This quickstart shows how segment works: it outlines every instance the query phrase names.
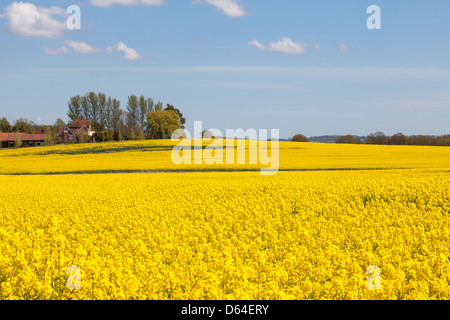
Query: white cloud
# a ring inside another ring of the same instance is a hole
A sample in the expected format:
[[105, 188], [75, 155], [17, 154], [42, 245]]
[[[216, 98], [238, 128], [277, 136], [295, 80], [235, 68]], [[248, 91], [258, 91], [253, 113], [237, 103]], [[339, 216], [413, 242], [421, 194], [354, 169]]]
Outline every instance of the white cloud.
[[248, 14], [242, 6], [238, 4], [238, 0], [192, 0], [191, 4], [207, 4], [215, 7], [226, 15], [230, 17], [242, 17], [248, 15]]
[[91, 54], [101, 52], [102, 50], [98, 48], [93, 47], [88, 44], [84, 42], [80, 42], [65, 40], [64, 42], [67, 46], [71, 47], [74, 51], [83, 54]]
[[306, 46], [308, 45], [301, 43], [295, 43], [289, 38], [283, 37], [280, 41], [275, 43], [274, 42], [270, 43], [267, 47], [261, 44], [256, 40], [253, 40], [247, 43], [250, 45], [256, 46], [258, 48], [262, 50], [265, 50], [277, 52], [281, 52], [289, 54], [301, 54], [306, 53]]
[[42, 49], [44, 50], [45, 54], [50, 55], [56, 56], [69, 54], [70, 53], [67, 47], [63, 46], [60, 48], [50, 48], [43, 46]]
[[339, 51], [342, 53], [351, 53], [351, 50], [342, 42], [340, 42], [339, 47]]
[[164, 0], [90, 0], [90, 2], [93, 6], [104, 7], [108, 7], [115, 4], [121, 5], [132, 6], [158, 6], [163, 5], [167, 2]]
[[6, 11], [0, 18], [7, 18], [6, 29], [11, 33], [23, 36], [30, 36], [56, 38], [62, 34], [67, 29], [66, 22], [63, 18], [62, 20], [55, 19], [55, 16], [63, 17], [67, 17], [66, 11], [57, 7], [44, 8], [46, 7], [38, 7], [31, 3], [23, 2], [14, 2], [5, 9]]
[[128, 47], [124, 44], [121, 41], [117, 44], [112, 46], [108, 46], [106, 50], [107, 54], [111, 54], [115, 52], [122, 52], [124, 55], [124, 59], [131, 61], [144, 59], [143, 58], [143, 57], [133, 49]]

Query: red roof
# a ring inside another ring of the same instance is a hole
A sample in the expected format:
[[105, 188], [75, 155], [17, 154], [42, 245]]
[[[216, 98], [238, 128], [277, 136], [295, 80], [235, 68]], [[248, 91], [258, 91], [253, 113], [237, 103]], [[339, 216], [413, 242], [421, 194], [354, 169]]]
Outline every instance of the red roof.
[[14, 141], [16, 137], [16, 135], [20, 135], [21, 140], [24, 141], [45, 141], [45, 133], [28, 134], [24, 133], [0, 133], [0, 141], [4, 142], [7, 141]]
[[84, 120], [78, 119], [74, 121], [73, 122], [68, 124], [68, 127], [71, 128], [82, 128], [83, 126], [87, 126], [85, 127], [90, 128], [91, 126], [91, 121], [89, 120]]

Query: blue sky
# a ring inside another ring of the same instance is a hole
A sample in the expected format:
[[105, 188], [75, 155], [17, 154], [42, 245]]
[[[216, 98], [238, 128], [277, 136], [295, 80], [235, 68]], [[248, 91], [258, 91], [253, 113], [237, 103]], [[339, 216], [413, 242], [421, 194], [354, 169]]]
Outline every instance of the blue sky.
[[[181, 109], [187, 119], [187, 129], [192, 131], [194, 121], [202, 120], [204, 128], [233, 129], [280, 129], [280, 136], [285, 139], [299, 132], [306, 135], [347, 134], [367, 135], [372, 132], [416, 134], [449, 134], [450, 101], [450, 2], [446, 0], [423, 1], [405, 0], [373, 1], [357, 0], [336, 1], [332, 0], [299, 1], [295, 0], [136, 0], [30, 1], [1, 1], [0, 6], [0, 116], [10, 120], [25, 117], [39, 124], [52, 123], [59, 117], [67, 120], [66, 112], [68, 97], [90, 91], [102, 92], [120, 100], [124, 109], [129, 94], [143, 95], [172, 104]], [[81, 8], [81, 30], [67, 30], [64, 13], [71, 4]], [[366, 25], [369, 5], [378, 5], [381, 10], [381, 30], [369, 30]]]

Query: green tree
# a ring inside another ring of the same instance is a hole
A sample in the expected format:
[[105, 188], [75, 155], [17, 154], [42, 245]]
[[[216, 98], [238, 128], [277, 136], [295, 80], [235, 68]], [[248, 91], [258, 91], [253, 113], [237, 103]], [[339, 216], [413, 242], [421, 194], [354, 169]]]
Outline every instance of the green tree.
[[309, 139], [305, 136], [302, 134], [299, 134], [295, 135], [292, 139], [293, 142], [309, 142]]
[[12, 130], [15, 132], [21, 132], [25, 133], [32, 134], [35, 132], [34, 125], [35, 125], [33, 121], [24, 118], [20, 118], [14, 122], [14, 125]]
[[120, 108], [114, 109], [114, 106], [118, 106], [113, 103], [113, 110], [110, 121], [110, 127], [114, 132], [118, 132], [119, 130], [123, 129], [124, 125], [123, 121], [124, 113]]
[[388, 144], [389, 138], [382, 132], [377, 132], [368, 135], [365, 141], [366, 144], [368, 144], [385, 145]]
[[136, 136], [135, 133], [134, 128], [132, 128], [129, 136], [129, 140], [136, 140]]
[[152, 98], [148, 98], [147, 101], [147, 106], [148, 112], [153, 111], [155, 111], [155, 107], [154, 100]]
[[155, 105], [155, 111], [159, 111], [163, 110], [163, 103], [161, 101], [157, 101], [159, 102]]
[[107, 99], [105, 94], [100, 92], [97, 96], [98, 96], [98, 120], [99, 124], [98, 129], [101, 131], [105, 129], [107, 125]]
[[185, 128], [184, 125], [186, 123], [186, 119], [184, 118], [182, 113], [181, 113], [179, 109], [175, 108], [173, 105], [167, 104], [167, 106], [164, 110], [168, 111], [169, 110], [175, 111], [177, 115], [178, 115], [180, 119], [181, 127], [183, 129]]
[[142, 131], [146, 131], [147, 114], [149, 110], [148, 109], [148, 102], [146, 98], [142, 95], [141, 95], [139, 99], [139, 130]]
[[346, 144], [356, 144], [357, 142], [355, 138], [351, 135], [350, 134], [341, 137], [335, 140], [335, 143]]
[[16, 134], [15, 136], [14, 143], [14, 147], [18, 148], [18, 147], [22, 146], [22, 142], [20, 134]]
[[53, 126], [45, 126], [44, 125], [43, 130], [45, 134], [45, 141], [46, 145], [51, 145], [55, 143], [56, 139], [57, 132], [56, 135]]
[[201, 133], [201, 138], [204, 139], [210, 139], [214, 138], [214, 133], [209, 130], [203, 130]]
[[419, 136], [413, 136], [409, 138], [409, 144], [411, 145], [422, 146], [433, 145], [433, 139], [430, 137], [422, 135], [417, 135]]
[[109, 129], [111, 129], [111, 118], [114, 110], [113, 107], [113, 99], [110, 97], [109, 96], [106, 105], [106, 127]]
[[145, 140], [145, 135], [143, 130], [140, 130], [136, 138], [136, 140]]
[[175, 112], [171, 110], [167, 111], [163, 110], [155, 110], [157, 111], [152, 111], [148, 113], [148, 125], [151, 139], [167, 139], [171, 137], [172, 133], [176, 130], [181, 128], [181, 124], [179, 120], [179, 116]]
[[401, 133], [397, 133], [390, 137], [388, 143], [390, 145], [404, 145], [408, 144], [408, 139], [405, 135]]
[[81, 97], [81, 109], [82, 115], [84, 119], [90, 119], [91, 113], [91, 109], [88, 96], [87, 94]]
[[123, 140], [122, 139], [122, 131], [120, 129], [117, 131], [115, 131], [114, 140], [119, 141]]
[[139, 100], [137, 96], [135, 95], [130, 95], [128, 98], [128, 102], [126, 108], [128, 113], [127, 120], [127, 126], [129, 131], [135, 133], [138, 128], [139, 118]]
[[82, 102], [81, 95], [76, 95], [78, 96], [71, 97], [68, 103], [68, 110], [67, 114], [71, 121], [74, 121], [81, 118], [83, 110], [81, 102]]
[[100, 128], [99, 118], [100, 114], [100, 110], [99, 99], [98, 95], [94, 92], [89, 92], [87, 95], [89, 105], [90, 109], [90, 118], [87, 118], [91, 120], [94, 130], [99, 130]]
[[54, 127], [58, 128], [61, 127], [65, 127], [67, 125], [61, 118], [57, 118], [57, 119], [54, 124]]
[[12, 127], [10, 123], [9, 122], [6, 117], [3, 117], [0, 121], [0, 132], [10, 132], [12, 129]]

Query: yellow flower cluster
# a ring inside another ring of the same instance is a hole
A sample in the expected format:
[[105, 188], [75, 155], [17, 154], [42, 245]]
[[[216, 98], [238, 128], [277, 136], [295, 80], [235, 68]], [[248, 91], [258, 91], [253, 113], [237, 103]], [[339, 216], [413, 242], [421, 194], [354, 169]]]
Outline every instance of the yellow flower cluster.
[[[95, 174], [91, 175], [46, 175], [0, 176], [2, 199], [0, 203], [0, 299], [285, 299], [450, 299], [450, 172], [442, 170], [386, 170], [382, 171], [345, 171], [281, 172], [274, 176], [262, 176], [257, 172]], [[369, 289], [373, 275], [367, 273], [368, 266], [379, 266], [381, 289]], [[116, 164], [126, 156], [132, 163], [133, 156], [125, 153], [99, 154], [110, 161], [103, 165]], [[79, 158], [76, 167], [85, 169], [91, 155], [72, 155]], [[57, 160], [50, 158], [48, 170], [60, 171]], [[78, 265], [79, 279], [66, 272]], [[22, 162], [20, 155], [11, 156], [4, 153], [1, 162], [8, 157]], [[49, 155], [41, 155], [42, 169]], [[400, 148], [411, 159], [412, 151]], [[417, 157], [416, 163], [426, 163], [425, 159]], [[392, 149], [392, 153], [399, 157], [402, 152]], [[431, 154], [448, 152], [431, 150]], [[38, 155], [22, 157], [37, 159]], [[396, 165], [404, 166], [400, 159]]]
[[[168, 140], [154, 140], [152, 141], [138, 141], [95, 144], [67, 145], [20, 149], [3, 149], [0, 153], [0, 174], [17, 174], [101, 172], [106, 173], [113, 172], [195, 170], [257, 170], [270, 167], [261, 163], [255, 164], [250, 164], [250, 152], [246, 151], [246, 164], [227, 164], [225, 151], [223, 164], [194, 164], [194, 152], [192, 152], [192, 164], [175, 165], [171, 157], [173, 147], [179, 143]], [[409, 146], [346, 145], [310, 143], [280, 142], [279, 148], [272, 151], [278, 151], [280, 170], [331, 169], [450, 169], [450, 147]], [[209, 146], [210, 142], [204, 141], [204, 147]], [[251, 146], [247, 140], [247, 149]], [[238, 142], [233, 142], [237, 149]], [[253, 147], [251, 155], [255, 152]], [[191, 141], [192, 146], [196, 143]]]

